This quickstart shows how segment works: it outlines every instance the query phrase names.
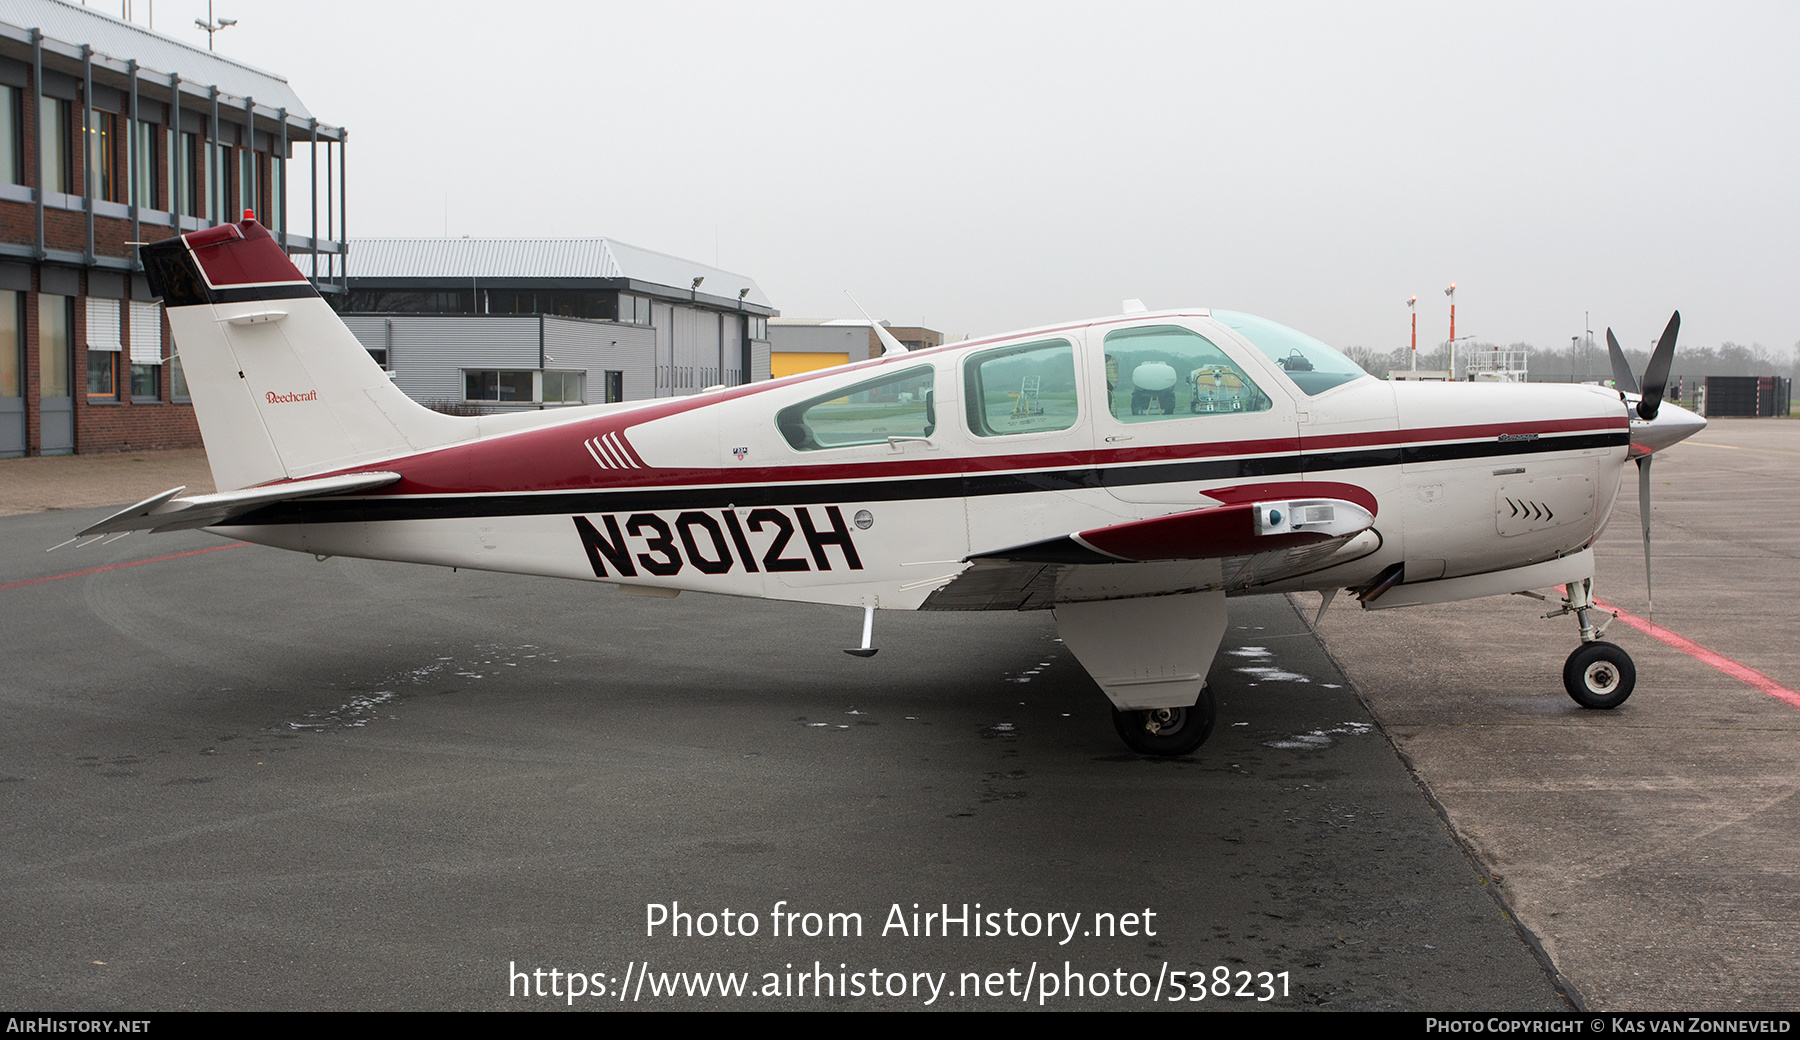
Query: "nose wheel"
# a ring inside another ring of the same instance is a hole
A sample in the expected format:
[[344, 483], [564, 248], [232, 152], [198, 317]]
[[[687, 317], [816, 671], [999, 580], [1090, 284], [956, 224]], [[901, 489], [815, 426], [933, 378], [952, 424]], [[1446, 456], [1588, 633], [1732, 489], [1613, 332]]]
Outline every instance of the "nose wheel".
[[1635, 667], [1629, 655], [1620, 647], [1604, 641], [1593, 641], [1579, 646], [1567, 659], [1563, 672], [1565, 687], [1570, 696], [1583, 707], [1594, 709], [1612, 709], [1625, 702], [1635, 687]]
[[1185, 708], [1178, 707], [1141, 710], [1113, 711], [1114, 727], [1121, 738], [1132, 750], [1144, 755], [1175, 756], [1189, 754], [1202, 745], [1209, 737], [1216, 719], [1216, 701], [1209, 686], [1203, 686], [1196, 704]]

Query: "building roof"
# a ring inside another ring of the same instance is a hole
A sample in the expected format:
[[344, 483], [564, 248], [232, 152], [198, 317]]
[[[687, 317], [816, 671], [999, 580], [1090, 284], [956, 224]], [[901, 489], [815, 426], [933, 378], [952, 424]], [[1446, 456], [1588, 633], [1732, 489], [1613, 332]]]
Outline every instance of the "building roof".
[[744, 302], [764, 308], [772, 307], [758, 285], [748, 276], [605, 238], [538, 238], [516, 239], [474, 238], [354, 238], [349, 249], [351, 280], [366, 282], [388, 279], [625, 279], [666, 288], [687, 296], [696, 277], [704, 279], [699, 295], [735, 303], [740, 289], [750, 289]]
[[311, 115], [284, 78], [196, 46], [149, 30], [92, 8], [55, 0], [0, 0], [0, 22], [20, 31], [37, 28], [48, 38], [78, 49], [84, 43], [99, 53], [122, 62], [135, 59], [141, 68], [158, 73], [179, 75], [184, 82], [218, 87], [221, 91], [239, 98], [254, 98], [258, 105], [271, 110], [285, 108], [290, 116], [306, 120]]

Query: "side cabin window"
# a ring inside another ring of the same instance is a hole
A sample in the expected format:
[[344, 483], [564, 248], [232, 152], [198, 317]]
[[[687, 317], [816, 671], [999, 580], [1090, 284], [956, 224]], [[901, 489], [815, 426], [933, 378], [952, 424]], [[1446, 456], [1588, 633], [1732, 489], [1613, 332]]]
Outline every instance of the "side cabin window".
[[781, 409], [776, 416], [777, 427], [790, 446], [797, 450], [806, 451], [882, 443], [893, 437], [929, 437], [936, 431], [933, 368], [927, 365], [881, 376]]
[[964, 364], [968, 427], [974, 435], [986, 437], [1021, 433], [1066, 430], [1076, 425], [1079, 414], [1073, 348], [1067, 340], [1052, 340], [998, 348], [972, 355]]
[[1120, 422], [1135, 423], [1175, 418], [1265, 411], [1273, 407], [1270, 398], [1217, 346], [1194, 331], [1174, 325], [1120, 329], [1105, 336], [1105, 370], [1110, 413]]

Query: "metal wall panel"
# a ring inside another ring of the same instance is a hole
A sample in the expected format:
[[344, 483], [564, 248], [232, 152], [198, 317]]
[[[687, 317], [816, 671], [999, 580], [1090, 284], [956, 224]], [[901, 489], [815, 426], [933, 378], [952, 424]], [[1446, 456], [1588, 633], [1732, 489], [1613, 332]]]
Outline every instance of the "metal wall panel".
[[395, 384], [408, 396], [421, 403], [464, 400], [463, 369], [539, 369], [540, 352], [539, 318], [535, 315], [399, 315], [388, 316], [345, 316], [344, 321], [365, 349], [388, 350], [388, 367], [396, 373]]
[[656, 338], [656, 364], [657, 368], [656, 397], [673, 396], [676, 392], [673, 379], [674, 353], [674, 306], [669, 304], [653, 303], [652, 317]]
[[751, 344], [751, 352], [752, 366], [751, 381], [762, 381], [771, 379], [772, 354], [770, 342], [766, 340], [754, 340]]
[[584, 396], [586, 403], [603, 403], [605, 390], [604, 371], [623, 371], [624, 400], [633, 401], [656, 397], [654, 374], [656, 342], [654, 330], [639, 326], [551, 317], [544, 318], [545, 370], [586, 370]]

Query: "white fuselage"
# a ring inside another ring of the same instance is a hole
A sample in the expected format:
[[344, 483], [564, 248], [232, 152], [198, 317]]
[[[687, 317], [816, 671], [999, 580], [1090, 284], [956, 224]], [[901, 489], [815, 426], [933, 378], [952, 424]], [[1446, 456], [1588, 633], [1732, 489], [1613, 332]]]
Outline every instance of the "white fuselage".
[[[403, 474], [394, 488], [220, 529], [223, 534], [312, 553], [376, 558], [738, 595], [903, 609], [924, 607], [978, 553], [1209, 505], [1209, 488], [1324, 482], [1359, 487], [1376, 501], [1375, 539], [1340, 566], [1231, 592], [1358, 586], [1398, 562], [1410, 583], [1515, 568], [1570, 555], [1591, 544], [1608, 519], [1628, 454], [1625, 411], [1618, 394], [1598, 388], [1542, 385], [1386, 383], [1364, 376], [1309, 394], [1265, 352], [1201, 312], [1169, 312], [1042, 329], [680, 399], [546, 414], [544, 425], [426, 452], [362, 464]], [[1147, 391], [1113, 370], [1131, 332], [1182, 329], [1203, 337], [1236, 373], [1196, 372], [1171, 390], [1166, 371], [1146, 372]], [[1197, 559], [1177, 578], [1171, 565], [1124, 564], [1064, 578], [1069, 599], [1091, 598], [1075, 585], [1100, 583], [1092, 598], [1155, 594], [1194, 583], [1219, 560]], [[897, 380], [856, 396], [831, 397], [893, 373]], [[841, 443], [822, 442], [792, 429], [803, 420]], [[1030, 362], [1049, 375], [1012, 378]]]

